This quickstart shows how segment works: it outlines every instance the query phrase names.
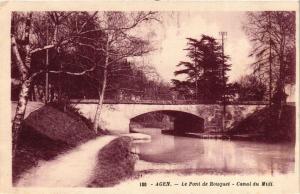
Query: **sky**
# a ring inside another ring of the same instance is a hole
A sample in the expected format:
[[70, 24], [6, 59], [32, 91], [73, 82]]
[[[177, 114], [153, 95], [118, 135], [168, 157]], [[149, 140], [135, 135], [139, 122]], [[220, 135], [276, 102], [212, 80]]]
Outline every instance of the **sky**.
[[188, 37], [199, 39], [202, 33], [214, 37], [220, 41], [221, 37], [219, 34], [220, 31], [226, 31], [227, 33], [224, 49], [226, 54], [231, 57], [230, 63], [232, 64], [231, 71], [228, 73], [230, 82], [238, 80], [240, 76], [251, 72], [249, 65], [254, 60], [248, 57], [251, 48], [251, 44], [242, 27], [246, 20], [245, 12], [162, 12], [160, 18], [161, 22], [152, 23], [146, 34], [156, 50], [145, 56], [141, 59], [142, 63], [155, 66], [158, 72], [164, 80], [168, 82], [175, 77], [174, 75], [174, 71], [180, 68], [175, 66], [181, 61], [187, 60], [186, 53], [183, 49], [186, 48], [187, 40]]

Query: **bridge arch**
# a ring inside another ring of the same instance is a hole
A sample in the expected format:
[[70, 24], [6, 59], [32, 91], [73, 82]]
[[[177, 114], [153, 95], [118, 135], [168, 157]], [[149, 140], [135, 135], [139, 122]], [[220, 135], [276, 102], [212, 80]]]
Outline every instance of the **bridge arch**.
[[185, 110], [172, 109], [170, 108], [164, 109], [156, 108], [158, 109], [148, 110], [138, 111], [134, 112], [131, 114], [130, 115], [129, 119], [131, 119], [139, 116], [142, 115], [146, 114], [151, 113], [159, 112], [167, 114], [178, 113], [182, 113], [194, 116], [199, 118], [203, 118], [202, 117], [195, 113], [191, 111]]
[[201, 116], [185, 111], [164, 109], [166, 110], [154, 110], [140, 114], [136, 114], [131, 117], [129, 124], [129, 128], [131, 132], [138, 132], [133, 128], [140, 127], [149, 127], [160, 128], [165, 133], [179, 134], [192, 133], [200, 133], [204, 131], [204, 118], [200, 117]]

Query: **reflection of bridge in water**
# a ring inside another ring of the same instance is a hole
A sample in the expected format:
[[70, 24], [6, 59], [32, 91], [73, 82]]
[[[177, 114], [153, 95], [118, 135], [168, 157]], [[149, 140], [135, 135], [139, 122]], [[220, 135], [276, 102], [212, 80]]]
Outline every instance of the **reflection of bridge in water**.
[[[176, 114], [179, 119], [177, 123], [188, 123], [181, 120], [183, 119], [193, 123], [193, 119], [195, 116], [202, 119], [203, 127], [204, 131], [218, 131], [222, 129], [223, 109], [223, 104], [200, 104], [195, 101], [158, 101], [120, 102], [106, 101], [103, 105], [100, 124], [102, 128], [113, 131], [124, 133], [128, 133], [130, 121], [131, 119], [143, 114], [153, 112], [164, 112], [168, 114]], [[257, 110], [259, 110], [266, 106], [264, 102], [246, 102], [248, 103], [238, 104], [231, 103], [226, 105], [226, 113], [225, 122], [228, 127], [237, 121], [241, 120]], [[82, 101], [72, 100], [76, 107], [88, 118], [93, 119], [95, 114], [97, 105], [95, 100], [80, 100]], [[190, 117], [186, 116], [190, 114]]]

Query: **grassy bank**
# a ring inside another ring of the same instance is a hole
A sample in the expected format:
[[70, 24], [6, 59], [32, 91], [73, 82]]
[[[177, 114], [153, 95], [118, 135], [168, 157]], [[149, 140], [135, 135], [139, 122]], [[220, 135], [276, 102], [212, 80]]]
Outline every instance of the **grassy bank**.
[[236, 139], [243, 140], [243, 139], [256, 141], [256, 140], [272, 142], [278, 142], [282, 141], [295, 142], [296, 127], [295, 125], [296, 117], [296, 113], [295, 106], [289, 106], [287, 105], [283, 107], [281, 120], [275, 120], [273, 116], [272, 116], [275, 112], [274, 107], [267, 107], [254, 113], [239, 123], [235, 126], [227, 133], [232, 139]]
[[[68, 155], [70, 153], [80, 149], [79, 145], [87, 145], [86, 142], [93, 139], [99, 142], [96, 138], [104, 134], [95, 134], [90, 128], [88, 121], [83, 119], [74, 111], [66, 112], [50, 106], [45, 106], [34, 112], [33, 112], [28, 116], [23, 124], [21, 132], [18, 141], [16, 156], [13, 159], [13, 183], [16, 184], [20, 178], [24, 178], [22, 174], [26, 172], [31, 173], [29, 170], [41, 164], [40, 161], [50, 161], [54, 163], [58, 156]], [[105, 187], [112, 186], [132, 176], [134, 172], [134, 166], [137, 158], [131, 151], [131, 144], [132, 138], [128, 137], [118, 137], [107, 144], [103, 141], [104, 147], [100, 148], [92, 147], [97, 153], [96, 162], [97, 164], [92, 173], [88, 172], [84, 175], [90, 176], [91, 178], [87, 186], [92, 187]]]
[[12, 171], [13, 182], [16, 182], [22, 173], [37, 165], [39, 160], [51, 160], [62, 153], [67, 151], [87, 141], [97, 137], [99, 135], [94, 133], [82, 119], [79, 115], [71, 111], [65, 112], [51, 106], [44, 106], [29, 115], [23, 123], [20, 135], [18, 139], [15, 157], [13, 158]]
[[33, 167], [37, 166], [39, 160], [44, 160], [48, 161], [53, 159], [60, 154], [69, 150], [75, 147], [75, 146], [59, 140], [54, 140], [28, 126], [24, 125], [20, 134], [17, 148], [15, 156], [12, 163], [12, 170], [13, 184], [19, 179], [21, 174]]

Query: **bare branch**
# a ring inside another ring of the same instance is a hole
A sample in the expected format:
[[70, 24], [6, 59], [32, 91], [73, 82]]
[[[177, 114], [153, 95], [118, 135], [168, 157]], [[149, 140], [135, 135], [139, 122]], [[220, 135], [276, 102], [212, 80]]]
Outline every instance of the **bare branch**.
[[40, 70], [40, 71], [33, 73], [29, 78], [30, 82], [31, 81], [37, 76], [45, 72], [45, 70]]
[[83, 70], [85, 71], [77, 72], [70, 72], [61, 70], [57, 71], [53, 70], [50, 70], [49, 73], [59, 74], [60, 73], [64, 73], [69, 75], [80, 76], [86, 74], [87, 72], [91, 72], [94, 71], [97, 65], [95, 65], [89, 69]]
[[42, 51], [53, 48], [56, 46], [52, 44], [51, 45], [47, 45], [41, 48], [37, 48], [31, 51], [31, 54], [35, 54], [34, 53]]
[[97, 15], [98, 11], [95, 11], [93, 15], [87, 20], [85, 22], [81, 27], [79, 31], [78, 32], [79, 35], [83, 30], [86, 25], [87, 25], [88, 21], [89, 21], [95, 17]]

